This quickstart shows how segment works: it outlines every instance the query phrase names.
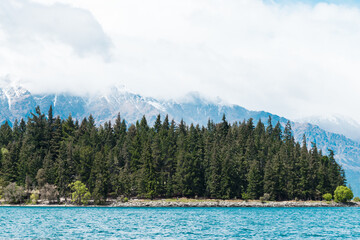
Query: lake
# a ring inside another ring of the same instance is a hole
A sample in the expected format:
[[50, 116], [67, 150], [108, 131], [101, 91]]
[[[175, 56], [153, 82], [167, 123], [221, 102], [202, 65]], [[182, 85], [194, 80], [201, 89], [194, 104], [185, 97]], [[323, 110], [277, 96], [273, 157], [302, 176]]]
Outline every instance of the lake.
[[77, 239], [81, 238], [96, 239], [176, 239], [272, 239], [278, 238], [299, 239], [307, 238], [316, 239], [351, 239], [360, 238], [360, 208], [122, 208], [100, 207], [0, 207], [0, 239], [27, 238], [50, 238]]

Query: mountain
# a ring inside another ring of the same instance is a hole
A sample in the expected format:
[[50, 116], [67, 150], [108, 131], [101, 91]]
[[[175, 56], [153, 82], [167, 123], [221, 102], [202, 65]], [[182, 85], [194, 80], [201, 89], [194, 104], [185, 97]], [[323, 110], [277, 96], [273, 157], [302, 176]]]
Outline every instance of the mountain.
[[4, 120], [10, 117], [12, 121], [13, 119], [26, 117], [30, 114], [29, 110], [34, 108], [37, 104], [34, 98], [30, 92], [18, 85], [11, 85], [0, 89], [0, 110], [1, 108], [0, 120]]
[[[260, 120], [267, 124], [268, 117], [271, 116], [273, 123], [280, 122], [283, 127], [289, 119], [263, 111], [251, 111], [237, 105], [226, 104], [218, 100], [214, 101], [208, 100], [196, 93], [191, 93], [185, 96], [183, 100], [177, 101], [172, 100], [168, 101], [147, 97], [131, 92], [123, 86], [114, 87], [105, 93], [95, 95], [81, 96], [76, 96], [68, 93], [58, 94], [39, 94], [33, 95], [28, 91], [19, 85], [10, 85], [0, 89], [0, 122], [8, 121], [12, 122], [16, 119], [29, 116], [31, 111], [33, 111], [38, 104], [45, 113], [51, 104], [54, 110], [54, 114], [66, 118], [71, 114], [73, 118], [79, 119], [79, 120], [92, 114], [98, 124], [103, 124], [105, 121], [114, 120], [120, 111], [121, 117], [129, 123], [133, 123], [145, 115], [149, 123], [152, 124], [159, 113], [164, 117], [167, 113], [170, 118], [178, 122], [182, 119], [187, 123], [194, 123], [202, 125], [206, 125], [209, 119], [220, 122], [224, 113], [228, 121], [232, 122], [245, 120], [251, 118], [256, 122]], [[337, 133], [326, 131], [318, 126], [310, 123], [302, 122], [291, 122], [294, 136], [297, 141], [301, 142], [304, 134], [305, 134], [309, 148], [312, 142], [316, 143], [318, 147], [324, 154], [328, 154], [328, 149], [332, 149], [335, 153], [335, 158], [345, 169], [348, 182], [352, 187], [355, 195], [360, 195], [360, 143]]]
[[328, 116], [313, 116], [297, 120], [299, 122], [306, 123], [310, 123], [314, 125], [316, 125], [325, 130], [331, 132], [342, 134], [347, 137], [358, 142], [360, 142], [360, 125], [358, 122], [351, 118], [339, 115], [332, 115]]

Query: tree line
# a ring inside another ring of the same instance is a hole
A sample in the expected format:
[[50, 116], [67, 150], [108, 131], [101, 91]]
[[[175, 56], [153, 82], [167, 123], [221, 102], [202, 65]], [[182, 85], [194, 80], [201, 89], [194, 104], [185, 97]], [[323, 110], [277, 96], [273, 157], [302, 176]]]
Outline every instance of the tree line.
[[336, 163], [333, 152], [329, 149], [329, 155], [323, 155], [314, 142], [308, 150], [305, 136], [301, 145], [294, 140], [289, 121], [282, 131], [281, 123], [273, 124], [270, 116], [266, 125], [260, 120], [255, 124], [251, 118], [246, 121], [231, 123], [227, 122], [225, 115], [219, 124], [209, 120], [207, 126], [187, 125], [183, 120], [179, 123], [169, 120], [167, 115], [163, 120], [159, 114], [153, 126], [149, 126], [145, 116], [134, 124], [127, 125], [126, 121], [118, 115], [114, 123], [106, 122], [98, 127], [91, 115], [80, 122], [70, 116], [66, 119], [53, 116], [53, 110], [51, 106], [46, 116], [39, 107], [25, 120], [15, 121], [11, 127], [7, 121], [0, 128], [0, 185], [5, 186], [10, 183], [14, 183], [28, 190], [39, 189], [45, 186], [55, 186], [60, 197], [70, 197], [71, 183], [78, 181], [85, 184], [91, 194], [91, 198], [98, 202], [103, 202], [106, 198], [129, 197], [149, 198], [170, 197], [200, 197], [224, 199], [258, 199], [266, 193], [271, 200], [320, 199], [324, 193], [333, 193], [337, 186], [345, 185], [345, 175], [340, 165]]

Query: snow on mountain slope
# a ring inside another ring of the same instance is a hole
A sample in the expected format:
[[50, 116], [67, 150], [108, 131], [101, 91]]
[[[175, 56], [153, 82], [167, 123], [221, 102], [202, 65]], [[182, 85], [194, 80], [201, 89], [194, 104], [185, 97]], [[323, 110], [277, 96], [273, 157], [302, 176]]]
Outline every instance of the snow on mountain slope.
[[161, 114], [165, 114], [164, 109], [158, 101], [152, 98], [146, 98], [139, 95], [126, 90], [124, 87], [113, 87], [107, 93], [98, 95], [92, 96], [87, 99], [87, 112], [93, 114], [98, 123], [102, 123], [105, 121], [114, 120], [119, 112], [123, 118], [128, 122], [133, 123], [137, 120], [140, 120], [144, 114], [149, 122], [155, 121], [156, 115]]
[[[151, 125], [154, 122], [158, 113], [164, 116], [168, 113], [169, 117], [179, 123], [182, 119], [188, 124], [193, 123], [202, 125], [206, 125], [209, 118], [216, 122], [220, 122], [224, 113], [228, 121], [232, 122], [237, 121], [241, 121], [253, 118], [255, 123], [260, 119], [267, 124], [268, 117], [271, 116], [273, 123], [280, 122], [284, 127], [288, 119], [263, 111], [250, 111], [240, 106], [227, 104], [218, 101], [208, 100], [196, 93], [192, 93], [188, 95], [181, 101], [167, 101], [141, 96], [128, 90], [122, 86], [113, 87], [106, 92], [90, 96], [76, 96], [69, 94], [55, 94], [33, 95], [28, 91], [20, 86], [12, 85], [12, 86], [0, 88], [0, 119], [2, 123], [6, 120], [13, 121], [17, 118], [27, 117], [38, 104], [42, 111], [46, 113], [51, 105], [54, 107], [54, 115], [59, 115], [63, 118], [67, 118], [71, 114], [73, 118], [79, 119], [79, 120], [92, 114], [98, 124], [115, 119], [118, 113], [121, 113], [121, 117], [129, 123], [133, 123], [137, 120], [140, 120], [144, 114]], [[346, 172], [348, 181], [351, 185], [354, 191], [355, 195], [360, 195], [360, 144], [340, 134], [328, 132], [317, 126], [309, 123], [292, 122], [292, 127], [295, 139], [301, 143], [303, 134], [305, 134], [309, 145], [313, 141], [326, 155], [329, 148], [333, 150], [337, 161], [342, 164]]]
[[12, 84], [4, 88], [0, 89], [0, 105], [1, 111], [0, 120], [3, 121], [8, 120], [12, 121], [17, 118], [27, 117], [30, 114], [29, 109], [34, 109], [37, 104], [30, 92], [18, 85]]
[[314, 125], [316, 125], [325, 130], [331, 132], [342, 134], [347, 137], [356, 141], [360, 142], [360, 123], [356, 122], [355, 120], [348, 117], [343, 116], [339, 115], [332, 115], [328, 116], [314, 116], [306, 118], [300, 119], [297, 121], [305, 123], [310, 123]]
[[67, 118], [71, 114], [75, 118], [82, 118], [86, 113], [85, 104], [86, 104], [85, 100], [81, 97], [64, 94], [51, 94], [49, 95], [35, 95], [34, 97], [37, 104], [43, 112], [47, 113], [47, 112], [51, 104], [53, 106], [53, 110], [55, 115], [59, 115], [63, 118]]

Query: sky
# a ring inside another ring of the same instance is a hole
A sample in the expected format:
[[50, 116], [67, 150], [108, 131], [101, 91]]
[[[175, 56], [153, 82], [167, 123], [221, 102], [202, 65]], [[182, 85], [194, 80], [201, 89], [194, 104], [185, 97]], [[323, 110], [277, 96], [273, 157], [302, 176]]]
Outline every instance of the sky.
[[120, 84], [140, 94], [165, 99], [177, 99], [189, 92], [197, 92], [209, 98], [218, 97], [229, 103], [239, 105], [252, 110], [263, 110], [293, 119], [316, 115], [342, 115], [350, 117], [360, 122], [360, 112], [358, 108], [360, 100], [360, 1], [346, 0], [315, 1], [311, 0], [296, 1], [274, 0], [122, 0], [0, 0], [0, 78], [19, 82], [35, 93], [71, 91], [78, 94], [95, 93]]

